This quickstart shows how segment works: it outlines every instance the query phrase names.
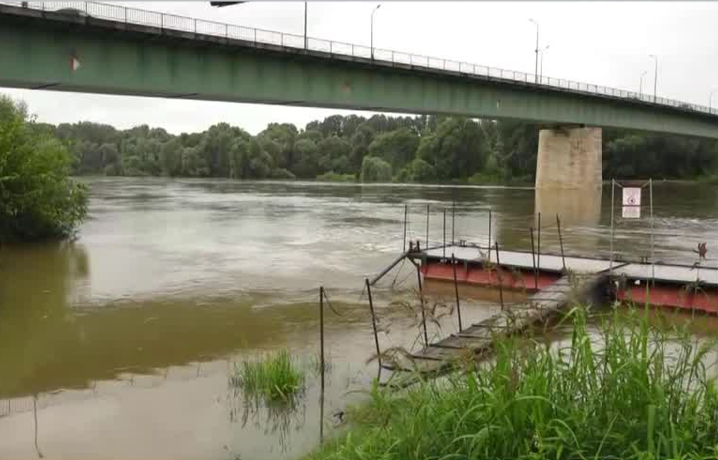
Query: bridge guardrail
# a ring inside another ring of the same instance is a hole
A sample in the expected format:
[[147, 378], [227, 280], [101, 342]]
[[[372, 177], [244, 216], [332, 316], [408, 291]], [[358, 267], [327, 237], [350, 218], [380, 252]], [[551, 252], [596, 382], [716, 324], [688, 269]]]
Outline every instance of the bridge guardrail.
[[456, 72], [496, 79], [518, 82], [528, 85], [557, 88], [579, 93], [596, 94], [679, 108], [687, 110], [718, 115], [718, 109], [667, 98], [615, 88], [523, 72], [433, 57], [377, 48], [372, 49], [368, 46], [308, 37], [299, 35], [223, 23], [146, 10], [90, 1], [68, 1], [24, 2], [17, 0], [0, 0], [0, 4], [4, 4], [51, 12], [57, 12], [63, 10], [75, 10], [91, 17], [139, 25], [273, 45], [308, 50], [368, 59], [373, 59], [378, 62], [407, 65], [418, 67]]

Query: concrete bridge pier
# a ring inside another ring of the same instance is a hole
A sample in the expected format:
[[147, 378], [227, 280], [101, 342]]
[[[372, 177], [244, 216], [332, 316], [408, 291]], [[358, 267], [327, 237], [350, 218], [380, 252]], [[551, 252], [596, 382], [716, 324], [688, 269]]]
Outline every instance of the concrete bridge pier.
[[593, 127], [561, 127], [549, 129], [542, 129], [539, 134], [536, 176], [535, 189], [560, 190], [580, 190], [600, 189], [602, 185], [602, 129]]

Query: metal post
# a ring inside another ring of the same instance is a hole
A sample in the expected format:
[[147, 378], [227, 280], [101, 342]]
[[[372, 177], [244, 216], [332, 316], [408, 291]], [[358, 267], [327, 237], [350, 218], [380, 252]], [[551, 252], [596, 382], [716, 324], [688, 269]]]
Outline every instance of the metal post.
[[556, 218], [560, 247], [562, 260], [563, 270], [566, 271], [566, 267], [564, 249], [562, 238], [561, 227], [560, 218], [558, 214], [556, 214]]
[[446, 257], [446, 209], [444, 209], [443, 212], [443, 257]]
[[538, 289], [538, 274], [536, 264], [535, 252], [534, 239], [534, 229], [532, 226], [530, 229], [531, 240], [532, 258], [533, 274], [534, 272], [535, 289]]
[[307, 50], [308, 48], [307, 27], [307, 10], [308, 8], [307, 3], [309, 2], [304, 2], [304, 49]]
[[420, 267], [419, 265], [416, 265], [417, 273], [417, 277], [419, 290], [421, 309], [421, 314], [422, 318], [424, 341], [426, 347], [429, 343], [428, 340], [428, 336], [426, 323], [423, 292]]
[[540, 271], [541, 269], [540, 263], [541, 247], [541, 214], [539, 211], [538, 216], [538, 220], [537, 241], [537, 270]]
[[320, 286], [320, 303], [319, 307], [320, 327], [320, 371], [321, 377], [320, 400], [320, 444], [323, 444], [324, 426], [324, 404], [325, 382], [325, 367], [324, 344], [324, 299], [325, 295], [323, 286]]
[[488, 260], [490, 263], [491, 255], [491, 250], [492, 242], [491, 244], [492, 224], [492, 211], [493, 210], [489, 209], [489, 221], [488, 238], [488, 242], [487, 246], [488, 250]]
[[651, 246], [650, 253], [652, 268], [652, 283], [655, 283], [655, 269], [654, 246], [654, 224], [653, 201], [653, 188], [652, 177], [649, 181], [650, 208], [650, 215], [651, 237]]
[[611, 184], [611, 205], [610, 209], [611, 214], [610, 219], [611, 226], [610, 231], [610, 253], [609, 272], [609, 276], [611, 276], [612, 272], [614, 253], [614, 203], [615, 183], [615, 179], [612, 179]]
[[406, 243], [407, 225], [407, 221], [408, 205], [405, 204], [404, 215], [404, 221], [403, 242], [403, 252], [406, 253]]
[[381, 355], [376, 324], [376, 318], [373, 304], [373, 300], [371, 290], [371, 285], [367, 277], [365, 281], [368, 297], [370, 309], [372, 320], [372, 324], [375, 342], [378, 364], [381, 369]]
[[325, 295], [323, 285], [320, 289], [320, 306], [319, 310], [320, 326], [320, 362], [321, 384], [322, 394], [324, 390], [324, 375], [325, 371], [324, 344], [324, 299]]
[[456, 244], [455, 243], [455, 203], [456, 202], [452, 201], [452, 239], [451, 237], [452, 245]]
[[498, 242], [495, 242], [496, 256], [497, 261], [496, 266], [499, 288], [500, 299], [501, 309], [503, 312], [504, 308], [503, 292], [502, 283], [501, 270], [499, 252], [499, 247]]
[[452, 261], [453, 275], [455, 291], [456, 302], [458, 319], [459, 327], [459, 332], [462, 332], [463, 328], [462, 326], [462, 322], [460, 306], [460, 302], [458, 288], [458, 283], [456, 269], [456, 263], [455, 256], [452, 252]]
[[428, 251], [429, 245], [429, 228], [430, 210], [430, 206], [431, 205], [427, 204], [427, 208], [426, 225], [426, 237], [425, 246]]

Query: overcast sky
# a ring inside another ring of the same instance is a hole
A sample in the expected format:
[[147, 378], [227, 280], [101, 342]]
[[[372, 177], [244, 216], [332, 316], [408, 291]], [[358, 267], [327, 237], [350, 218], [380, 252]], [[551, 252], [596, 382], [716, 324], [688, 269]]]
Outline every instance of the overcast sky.
[[[718, 86], [718, 2], [606, 2], [504, 2], [500, 3], [482, 2], [384, 2], [375, 17], [375, 47], [397, 50], [528, 72], [534, 72], [535, 27], [528, 18], [539, 21], [541, 46], [549, 45], [543, 65], [544, 75], [638, 91], [640, 75], [646, 70], [643, 91], [651, 94], [653, 86], [653, 61], [648, 54], [659, 55], [658, 95], [707, 105], [710, 92]], [[86, 120], [111, 124], [123, 129], [142, 124], [163, 127], [173, 133], [203, 130], [216, 122], [229, 122], [256, 134], [271, 122], [292, 122], [302, 127], [309, 121], [345, 111], [249, 104], [188, 101], [22, 90], [0, 89], [14, 97], [24, 99], [40, 121], [56, 123]], [[129, 6], [215, 20], [235, 24], [299, 34], [303, 33], [303, 2], [255, 2], [216, 9], [204, 2], [124, 2]], [[309, 2], [309, 36], [368, 45], [370, 40], [370, 13], [377, 3]], [[717, 90], [714, 99], [718, 105]]]

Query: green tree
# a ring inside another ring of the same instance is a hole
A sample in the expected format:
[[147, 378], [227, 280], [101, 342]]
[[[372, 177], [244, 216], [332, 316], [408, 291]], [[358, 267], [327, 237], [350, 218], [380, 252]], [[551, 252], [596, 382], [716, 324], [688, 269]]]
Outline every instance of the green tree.
[[295, 147], [295, 164], [294, 162], [292, 173], [301, 178], [315, 178], [319, 172], [319, 151], [317, 145], [309, 139], [303, 138], [296, 142]]
[[352, 148], [351, 144], [338, 136], [331, 136], [321, 141], [318, 145], [319, 153], [320, 157], [319, 162], [319, 168], [321, 172], [334, 171], [335, 173], [344, 174], [349, 172], [350, 168], [349, 156]]
[[70, 180], [72, 157], [66, 148], [56, 139], [33, 130], [24, 104], [16, 103], [4, 96], [0, 96], [0, 241], [31, 240], [50, 238], [62, 238], [71, 236], [87, 215], [87, 188]]
[[173, 138], [161, 145], [159, 154], [159, 158], [161, 173], [161, 175], [174, 177], [182, 174], [182, 155], [183, 149], [180, 140], [176, 138]]
[[369, 156], [364, 159], [362, 164], [361, 179], [362, 182], [390, 182], [392, 179], [392, 168], [389, 163], [379, 158]]
[[477, 171], [482, 163], [483, 150], [484, 146], [482, 133], [479, 125], [475, 121], [461, 118], [448, 118], [439, 125], [435, 134], [423, 137], [418, 150], [418, 156], [425, 161], [434, 166], [438, 179], [443, 180], [469, 177]]
[[380, 134], [372, 141], [368, 148], [369, 155], [380, 158], [389, 163], [394, 170], [399, 170], [412, 161], [415, 157], [417, 149], [419, 145], [419, 138], [416, 133], [409, 129], [404, 127], [397, 130]]
[[434, 167], [425, 161], [420, 158], [416, 158], [410, 165], [411, 173], [411, 180], [415, 182], [426, 183], [431, 182], [436, 180], [436, 172]]

